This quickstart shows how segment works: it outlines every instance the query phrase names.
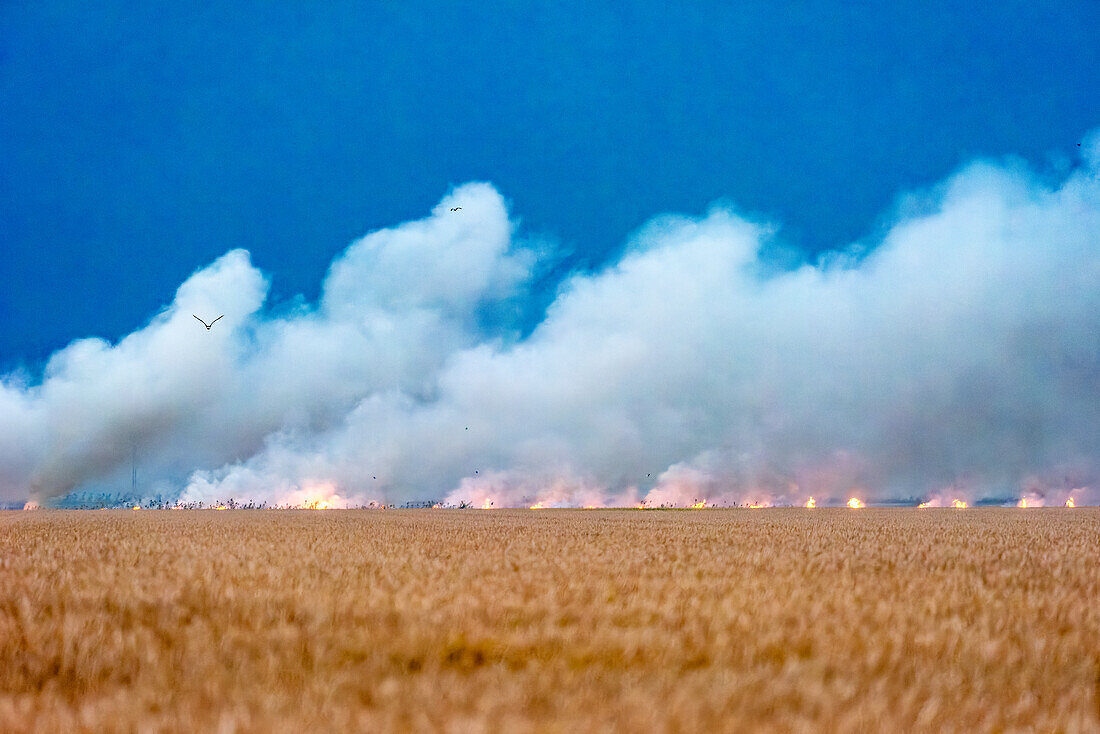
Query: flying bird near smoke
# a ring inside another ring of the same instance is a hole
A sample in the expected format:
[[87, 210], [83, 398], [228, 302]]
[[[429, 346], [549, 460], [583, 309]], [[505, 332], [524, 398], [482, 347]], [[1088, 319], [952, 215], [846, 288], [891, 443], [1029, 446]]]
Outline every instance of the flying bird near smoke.
[[220, 315], [208, 324], [202, 319], [196, 315], [193, 314], [194, 318], [200, 321], [205, 328], [209, 331], [215, 322], [221, 319], [225, 315]]
[[[1082, 165], [1053, 183], [1014, 164], [972, 163], [933, 190], [904, 196], [881, 240], [780, 269], [768, 254], [783, 245], [775, 228], [719, 206], [699, 217], [659, 216], [634, 236], [617, 262], [565, 279], [541, 321], [526, 335], [509, 316], [530, 293], [540, 261], [510, 218], [503, 197], [488, 183], [465, 184], [448, 193], [428, 217], [371, 233], [351, 244], [331, 265], [316, 303], [290, 311], [265, 309], [268, 282], [243, 250], [232, 250], [188, 278], [160, 314], [117, 343], [81, 338], [53, 355], [40, 375], [9, 374], [0, 385], [0, 499], [46, 502], [71, 492], [124, 486], [136, 446], [152, 493], [193, 501], [225, 500], [327, 505], [436, 501], [483, 506], [839, 505], [909, 498], [948, 505], [986, 499], [1097, 503], [1100, 474], [1100, 147], [1089, 146]], [[201, 336], [186, 318], [216, 306], [236, 315], [228, 326]]]

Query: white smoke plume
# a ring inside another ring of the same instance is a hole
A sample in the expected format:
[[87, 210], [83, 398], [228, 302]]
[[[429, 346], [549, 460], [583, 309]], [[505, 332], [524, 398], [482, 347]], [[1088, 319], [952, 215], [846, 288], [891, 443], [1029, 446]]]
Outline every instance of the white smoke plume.
[[[1083, 164], [1056, 177], [1036, 175], [1020, 163], [973, 163], [931, 191], [904, 197], [881, 241], [787, 268], [773, 267], [774, 229], [717, 206], [701, 218], [660, 217], [638, 232], [616, 263], [565, 280], [542, 321], [523, 338], [484, 316], [526, 299], [538, 257], [520, 241], [503, 199], [488, 183], [466, 184], [447, 194], [427, 218], [370, 234], [348, 247], [331, 266], [318, 303], [289, 312], [265, 311], [266, 279], [238, 249], [189, 277], [163, 312], [116, 344], [85, 338], [54, 354], [41, 376], [8, 375], [0, 385], [0, 500], [47, 502], [79, 488], [127, 486], [132, 459], [139, 456], [144, 488], [190, 501], [249, 500], [300, 505], [429, 502], [491, 506], [777, 505], [842, 503], [853, 494], [870, 503], [913, 498], [933, 504], [1031, 496], [1034, 504], [1095, 504], [1100, 501], [1100, 149], [1095, 136]], [[208, 332], [191, 317], [226, 316]]]

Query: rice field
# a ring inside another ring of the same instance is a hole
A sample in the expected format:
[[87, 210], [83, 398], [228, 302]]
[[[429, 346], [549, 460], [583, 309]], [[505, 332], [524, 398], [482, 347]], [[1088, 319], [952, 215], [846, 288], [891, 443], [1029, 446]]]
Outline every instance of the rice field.
[[478, 731], [1100, 731], [1100, 509], [832, 509], [672, 511], [468, 510], [304, 511], [46, 511], [0, 513], [0, 732], [167, 731], [175, 732]]

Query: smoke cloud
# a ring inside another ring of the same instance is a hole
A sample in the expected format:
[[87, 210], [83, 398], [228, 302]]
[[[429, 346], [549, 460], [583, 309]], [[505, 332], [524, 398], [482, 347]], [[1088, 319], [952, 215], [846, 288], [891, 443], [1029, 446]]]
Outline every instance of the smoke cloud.
[[[522, 239], [501, 195], [488, 183], [455, 188], [423, 219], [367, 234], [333, 261], [317, 303], [280, 311], [264, 307], [269, 283], [243, 250], [233, 250], [188, 278], [163, 312], [116, 344], [82, 338], [52, 356], [41, 375], [9, 374], [0, 384], [0, 500], [45, 502], [79, 489], [128, 488], [132, 460], [140, 463], [144, 491], [191, 501], [228, 500], [330, 505], [432, 501], [490, 506], [617, 506], [648, 505], [841, 503], [854, 494], [871, 503], [913, 498], [931, 503], [1031, 497], [1031, 504], [1100, 503], [1100, 143], [1092, 142], [1083, 164], [1052, 179], [1013, 162], [971, 164], [932, 190], [901, 198], [885, 234], [872, 247], [840, 249], [812, 262], [777, 268], [775, 229], [718, 206], [700, 217], [658, 217], [634, 236], [619, 259], [599, 271], [567, 277], [540, 323], [524, 337], [507, 316], [530, 297], [538, 256]], [[191, 315], [226, 317], [207, 332]]]

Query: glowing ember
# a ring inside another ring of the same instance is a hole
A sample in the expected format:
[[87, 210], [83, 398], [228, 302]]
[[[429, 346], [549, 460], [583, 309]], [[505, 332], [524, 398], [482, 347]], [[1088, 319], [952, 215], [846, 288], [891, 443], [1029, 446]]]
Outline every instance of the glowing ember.
[[807, 501], [804, 506], [808, 508], [812, 508], [816, 507], [816, 504], [814, 498], [811, 496]]
[[968, 502], [957, 499], [953, 499], [952, 502], [952, 506], [956, 508], [964, 508], [968, 507]]
[[856, 497], [851, 497], [847, 503], [848, 507], [855, 509], [859, 509], [864, 507], [864, 503], [860, 499]]
[[1075, 507], [1075, 501], [1073, 497], [1069, 497], [1071, 498], [1068, 498], [1065, 504], [1066, 507], [1071, 508]]

